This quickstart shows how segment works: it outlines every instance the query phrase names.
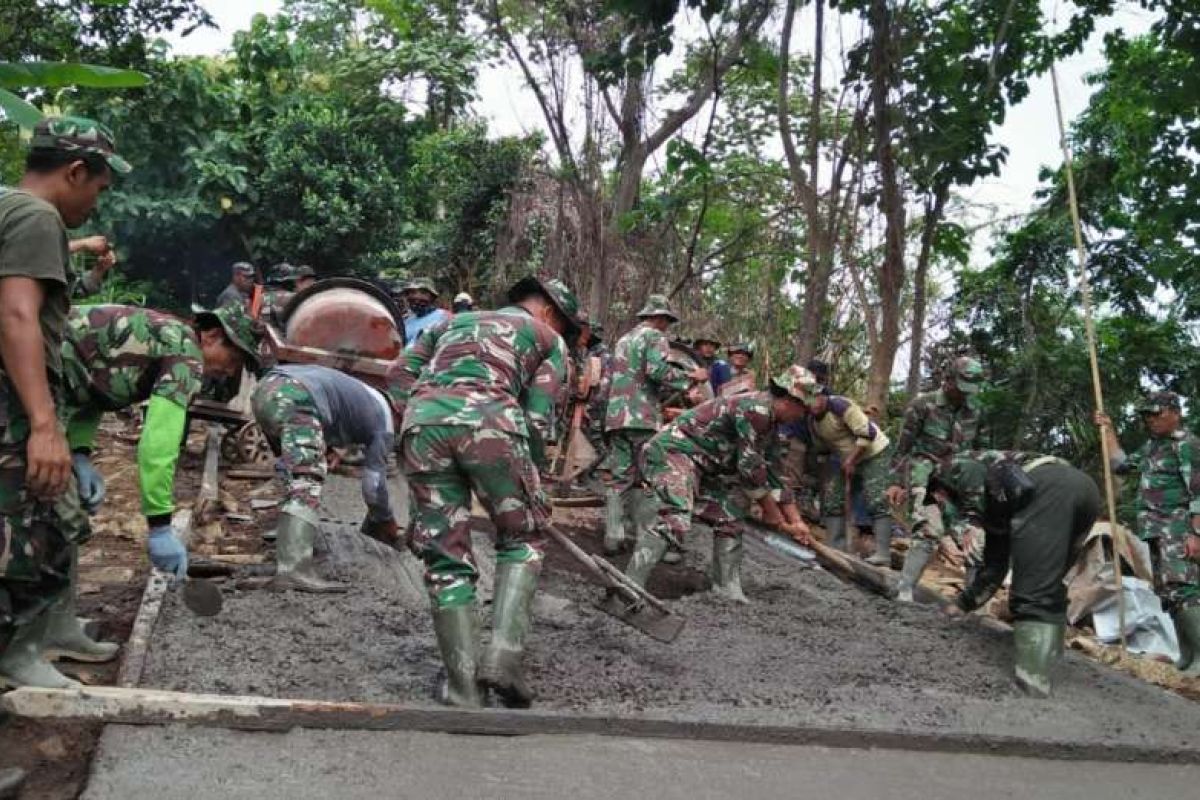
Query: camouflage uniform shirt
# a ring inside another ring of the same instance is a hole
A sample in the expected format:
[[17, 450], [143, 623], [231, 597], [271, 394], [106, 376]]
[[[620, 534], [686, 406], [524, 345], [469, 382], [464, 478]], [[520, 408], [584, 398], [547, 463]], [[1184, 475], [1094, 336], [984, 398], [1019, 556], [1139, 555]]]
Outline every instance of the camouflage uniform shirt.
[[912, 486], [924, 486], [934, 468], [957, 453], [974, 447], [978, 436], [979, 418], [978, 410], [969, 397], [957, 410], [952, 406], [942, 390], [919, 395], [911, 402], [906, 410], [901, 430], [896, 443], [892, 469], [898, 482], [906, 476]]
[[1200, 438], [1180, 429], [1169, 437], [1151, 438], [1132, 455], [1116, 454], [1112, 458], [1114, 470], [1122, 475], [1135, 471], [1139, 473], [1139, 485], [1136, 504], [1138, 533], [1140, 538], [1149, 539], [1171, 536], [1180, 536], [1191, 532], [1191, 516], [1200, 515]]
[[771, 465], [771, 453], [776, 437], [771, 395], [765, 391], [713, 399], [687, 411], [652, 438], [642, 450], [643, 475], [656, 475], [666, 463], [664, 455], [684, 454], [695, 466], [702, 477], [736, 476], [744, 491], [754, 500], [770, 494], [779, 502], [790, 502], [789, 494]]
[[664, 390], [686, 391], [691, 383], [685, 370], [669, 362], [670, 346], [667, 335], [644, 322], [622, 337], [616, 344], [613, 355], [612, 374], [606, 411], [605, 428], [607, 432], [630, 429], [656, 431], [662, 426], [661, 403], [665, 398]]
[[187, 323], [166, 314], [138, 307], [115, 305], [77, 306], [70, 311], [68, 334], [62, 353], [69, 405], [76, 407], [91, 406], [106, 411], [123, 409], [154, 396], [162, 397], [186, 408], [202, 386], [203, 357], [195, 334]]
[[567, 387], [567, 348], [561, 337], [549, 326], [535, 319], [520, 307], [512, 306], [493, 311], [460, 313], [424, 331], [396, 363], [393, 376], [400, 401], [407, 403], [401, 431], [432, 425], [486, 428], [515, 434], [529, 440], [536, 458], [540, 461], [542, 445], [555, 439], [555, 404]]

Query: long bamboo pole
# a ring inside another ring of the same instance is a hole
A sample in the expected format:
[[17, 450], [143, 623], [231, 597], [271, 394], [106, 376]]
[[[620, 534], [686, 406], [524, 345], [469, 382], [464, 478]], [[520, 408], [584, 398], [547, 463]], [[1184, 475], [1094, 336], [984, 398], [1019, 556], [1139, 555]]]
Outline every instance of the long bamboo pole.
[[[1104, 405], [1098, 358], [1090, 284], [1087, 272], [1086, 258], [1073, 171], [1073, 160], [1066, 134], [1056, 70], [1052, 62], [1050, 71], [1067, 186], [1068, 203], [1072, 224], [1079, 274], [1079, 281], [1096, 411], [1104, 414]], [[1127, 645], [1125, 631], [1126, 612], [1121, 561], [1121, 553], [1125, 550], [1124, 529], [1118, 524], [1115, 495], [1107, 436], [1102, 428], [1099, 437], [1101, 445], [1105, 495], [1114, 548], [1114, 569], [1118, 606], [1121, 654], [1125, 655]]]

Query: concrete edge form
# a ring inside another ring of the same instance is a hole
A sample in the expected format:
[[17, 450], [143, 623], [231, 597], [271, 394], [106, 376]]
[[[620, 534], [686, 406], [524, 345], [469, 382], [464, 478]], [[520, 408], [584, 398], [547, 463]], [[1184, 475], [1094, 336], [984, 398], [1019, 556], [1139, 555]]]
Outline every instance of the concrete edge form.
[[1169, 764], [1200, 764], [1200, 750], [1125, 744], [1096, 744], [980, 734], [937, 734], [833, 727], [760, 725], [687, 720], [564, 714], [553, 712], [517, 712], [502, 710], [473, 710], [378, 704], [322, 702], [120, 688], [97, 687], [79, 690], [19, 689], [0, 697], [0, 707], [14, 715], [28, 718], [96, 721], [115, 724], [144, 725], [182, 724], [255, 731], [284, 731], [296, 728], [351, 730], [393, 730], [503, 736], [585, 734], [622, 737], [659, 738], [766, 744], [811, 745], [839, 748], [878, 748], [895, 750], [1013, 756], [1061, 760], [1088, 760]]

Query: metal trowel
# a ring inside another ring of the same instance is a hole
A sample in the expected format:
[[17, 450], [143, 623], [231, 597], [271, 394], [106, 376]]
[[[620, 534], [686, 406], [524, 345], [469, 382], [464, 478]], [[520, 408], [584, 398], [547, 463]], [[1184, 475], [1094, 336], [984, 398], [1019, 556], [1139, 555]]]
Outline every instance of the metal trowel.
[[198, 578], [187, 578], [180, 589], [183, 602], [186, 607], [197, 616], [206, 617], [216, 616], [223, 609], [223, 594], [217, 585], [207, 580]]

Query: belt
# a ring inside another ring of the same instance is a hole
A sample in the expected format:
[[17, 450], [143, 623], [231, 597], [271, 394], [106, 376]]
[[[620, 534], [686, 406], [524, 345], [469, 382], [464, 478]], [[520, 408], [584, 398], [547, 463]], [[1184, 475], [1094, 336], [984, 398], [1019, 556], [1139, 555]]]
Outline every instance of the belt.
[[1059, 464], [1069, 466], [1069, 462], [1057, 457], [1051, 456], [1042, 456], [1022, 466], [1025, 472], [1031, 472], [1039, 467], [1049, 464]]

